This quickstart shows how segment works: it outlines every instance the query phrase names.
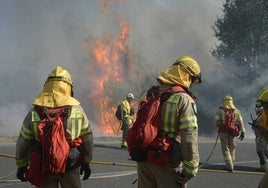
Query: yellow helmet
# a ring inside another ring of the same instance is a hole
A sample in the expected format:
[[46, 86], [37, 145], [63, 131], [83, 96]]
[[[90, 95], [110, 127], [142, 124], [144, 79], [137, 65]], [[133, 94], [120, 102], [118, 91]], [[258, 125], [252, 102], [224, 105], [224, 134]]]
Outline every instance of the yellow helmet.
[[59, 66], [58, 65], [55, 69], [50, 72], [46, 81], [43, 88], [42, 92], [37, 96], [33, 102], [34, 105], [44, 106], [49, 107], [53, 107], [51, 108], [69, 105], [78, 105], [81, 103], [73, 97], [73, 84], [71, 74], [66, 70]]
[[173, 65], [166, 69], [162, 71], [159, 77], [157, 77], [157, 81], [161, 84], [172, 85], [179, 85], [188, 88], [190, 87], [192, 83], [200, 83], [201, 81], [201, 71], [198, 63], [192, 57], [188, 56], [183, 56], [176, 60], [176, 61]]
[[66, 70], [59, 66], [56, 67], [56, 68], [49, 73], [47, 80], [60, 80], [65, 82], [71, 85], [72, 87], [73, 85], [72, 78], [70, 73]]
[[133, 93], [128, 93], [126, 96], [126, 98], [133, 100], [135, 98]]
[[263, 103], [268, 103], [268, 87], [263, 88], [260, 92], [259, 92], [257, 96], [256, 107], [259, 108], [263, 106], [265, 104]]
[[177, 65], [181, 66], [193, 77], [194, 81], [198, 81], [196, 82], [201, 83], [201, 70], [199, 65], [196, 60], [189, 56], [183, 56], [178, 59], [177, 59], [173, 65]]
[[226, 95], [223, 99], [221, 105], [221, 107], [228, 109], [235, 109], [235, 106], [233, 102], [233, 98], [229, 95]]
[[223, 101], [229, 100], [233, 100], [231, 96], [229, 95], [228, 95], [224, 97]]

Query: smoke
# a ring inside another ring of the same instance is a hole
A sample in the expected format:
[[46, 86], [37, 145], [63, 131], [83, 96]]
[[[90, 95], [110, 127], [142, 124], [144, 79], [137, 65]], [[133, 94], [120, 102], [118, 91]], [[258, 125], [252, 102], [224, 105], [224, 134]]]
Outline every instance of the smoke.
[[[130, 28], [129, 46], [136, 56], [136, 65], [142, 67], [142, 74], [147, 75], [159, 72], [174, 62], [176, 58], [184, 54], [191, 55], [199, 61], [204, 77], [204, 84], [197, 87], [204, 88], [198, 95], [199, 99], [198, 104], [207, 110], [207, 114], [214, 114], [223, 95], [227, 91], [231, 94], [237, 94], [242, 93], [256, 97], [256, 93], [247, 88], [241, 88], [238, 82], [231, 86], [226, 83], [226, 76], [221, 66], [210, 55], [210, 49], [218, 42], [213, 36], [212, 26], [217, 17], [221, 15], [222, 1], [208, 0], [197, 1], [193, 0], [137, 0], [133, 1], [127, 0], [122, 4], [115, 0], [108, 13], [102, 10], [97, 1], [79, 0], [75, 1], [67, 0], [63, 2], [50, 0], [39, 1], [33, 0], [11, 0], [7, 1], [0, 1], [0, 62], [1, 66], [0, 73], [1, 85], [0, 100], [0, 127], [4, 128], [0, 135], [11, 136], [17, 135], [24, 117], [31, 106], [32, 101], [41, 91], [47, 75], [55, 66], [60, 65], [70, 71], [73, 77], [75, 94], [87, 111], [91, 111], [87, 93], [90, 89], [87, 68], [91, 62], [87, 50], [80, 43], [89, 36], [100, 37], [108, 30], [111, 34], [118, 33], [118, 27], [115, 27], [117, 20], [117, 16], [123, 16], [128, 23]], [[210, 86], [215, 87], [212, 94]], [[234, 96], [235, 101], [240, 96]], [[250, 105], [255, 102], [251, 100]], [[244, 115], [249, 111], [245, 111]]]

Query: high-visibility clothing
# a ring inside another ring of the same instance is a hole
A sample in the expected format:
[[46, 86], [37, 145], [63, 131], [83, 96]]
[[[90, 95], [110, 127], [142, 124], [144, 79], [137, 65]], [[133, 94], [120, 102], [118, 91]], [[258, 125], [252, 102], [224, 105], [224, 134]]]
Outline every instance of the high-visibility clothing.
[[170, 96], [168, 100], [163, 103], [161, 109], [161, 126], [160, 128], [162, 133], [170, 137], [175, 138], [181, 137], [178, 139], [181, 140], [181, 147], [182, 161], [177, 161], [183, 163], [185, 172], [189, 175], [195, 176], [198, 170], [199, 163], [198, 140], [198, 127], [196, 113], [196, 105], [193, 98], [186, 93], [182, 92], [174, 94]]
[[268, 133], [268, 109], [266, 108], [265, 107], [262, 111], [262, 112], [257, 122], [258, 127], [265, 129], [263, 130], [266, 134], [267, 137]]
[[120, 103], [121, 105], [121, 109], [122, 117], [121, 115], [123, 123], [127, 124], [128, 125], [132, 125], [133, 121], [133, 113], [132, 116], [130, 112], [131, 110], [131, 103], [126, 99], [125, 99]]
[[[237, 145], [235, 137], [226, 131], [224, 132], [220, 132], [219, 135], [220, 136], [222, 152], [225, 164], [227, 169], [231, 171], [234, 169], [236, 146]], [[234, 111], [234, 121], [236, 126], [238, 126], [240, 132], [244, 132], [246, 131], [244, 126], [243, 119], [239, 110], [236, 108], [234, 106], [232, 102], [230, 103], [225, 102], [228, 101], [233, 101], [231, 100], [227, 100], [225, 99], [221, 106], [216, 114], [214, 118], [214, 124], [217, 130], [219, 131], [221, 126], [225, 125], [225, 110], [223, 104], [227, 107], [233, 106], [234, 108], [232, 108]]]
[[183, 167], [183, 170], [186, 176], [191, 177], [195, 176], [197, 174], [199, 165], [198, 137], [198, 127], [196, 115], [196, 106], [193, 98], [186, 93], [181, 92], [172, 94], [169, 99], [162, 104], [161, 109], [161, 120], [160, 131], [162, 135], [168, 136], [179, 142], [179, 148], [175, 147], [174, 148], [176, 151], [176, 155], [182, 156], [171, 162], [166, 165], [159, 165], [153, 164], [146, 162], [138, 162], [139, 187], [143, 188], [144, 187], [155, 187], [159, 188], [166, 187], [178, 187], [178, 183], [176, 181], [176, 173], [175, 169], [179, 167]]
[[131, 114], [131, 103], [130, 103], [127, 99], [127, 98], [120, 102], [121, 112], [122, 122], [121, 126], [122, 134], [122, 141], [121, 146], [123, 147], [127, 147], [126, 141], [129, 128], [132, 126], [134, 119], [134, 114]]
[[[216, 114], [214, 119], [216, 128], [219, 129], [220, 126], [225, 124], [225, 112], [223, 108], [219, 108], [218, 112]], [[244, 126], [243, 119], [239, 110], [235, 108], [234, 111], [235, 116], [234, 118], [235, 126], [236, 124], [241, 132], [245, 132], [246, 131]]]
[[[82, 107], [80, 105], [76, 106], [73, 106], [71, 110], [71, 116], [67, 119], [66, 136], [66, 140], [74, 140], [79, 137], [82, 139], [84, 149], [85, 153], [85, 161], [90, 162], [92, 158], [92, 152], [93, 144], [91, 140], [86, 136], [92, 133], [92, 129], [90, 125], [87, 117]], [[16, 162], [18, 167], [28, 166], [28, 161], [26, 158], [26, 154], [31, 144], [35, 141], [39, 141], [39, 138], [37, 126], [40, 118], [35, 110], [31, 109], [25, 118], [21, 129], [19, 138], [17, 142], [16, 155]]]
[[[141, 188], [145, 187], [148, 188], [155, 187], [159, 188], [170, 187], [178, 187], [178, 184], [176, 180], [176, 168], [183, 166], [183, 172], [187, 179], [188, 180], [197, 174], [198, 170], [199, 162], [198, 139], [198, 127], [196, 115], [196, 105], [193, 98], [187, 93], [182, 92], [173, 94], [169, 99], [162, 104], [160, 115], [161, 123], [160, 128], [161, 134], [172, 138], [177, 141], [179, 146], [175, 149], [177, 153], [174, 153], [171, 158], [174, 156], [175, 160], [170, 161], [169, 165], [157, 165], [146, 162], [138, 164], [139, 187]], [[201, 71], [197, 62], [190, 57], [183, 56], [183, 57], [179, 59], [171, 66], [161, 72], [160, 76], [157, 77], [157, 80], [162, 87], [179, 86], [189, 89], [192, 83], [201, 83]]]

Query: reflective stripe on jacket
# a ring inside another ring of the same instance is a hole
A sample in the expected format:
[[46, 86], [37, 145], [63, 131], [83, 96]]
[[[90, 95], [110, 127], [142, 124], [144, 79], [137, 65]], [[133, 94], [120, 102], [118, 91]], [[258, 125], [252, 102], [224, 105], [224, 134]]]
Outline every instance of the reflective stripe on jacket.
[[[67, 121], [67, 134], [69, 134], [72, 140], [79, 137], [92, 132], [91, 128], [89, 125], [88, 119], [84, 115], [83, 109], [80, 108], [80, 106], [74, 106], [73, 108], [72, 106], [71, 114]], [[34, 140], [39, 140], [37, 126], [40, 119], [36, 111], [35, 110], [31, 110], [31, 123], [27, 122], [28, 121], [24, 122], [21, 130], [20, 133], [24, 139], [29, 140], [36, 139]]]
[[131, 125], [133, 122], [133, 116], [130, 115], [131, 105], [128, 101], [127, 99], [126, 99], [122, 101], [121, 104], [121, 113], [122, 113], [121, 115], [123, 122], [124, 123], [128, 125]]
[[[79, 137], [82, 139], [84, 152], [85, 152], [85, 161], [90, 162], [92, 158], [92, 149], [93, 145], [92, 140], [85, 136], [92, 133], [92, 129], [90, 125], [89, 121], [82, 107], [79, 105], [77, 106], [72, 106], [70, 117], [67, 119], [66, 138], [68, 140], [73, 140]], [[31, 109], [25, 118], [22, 127], [20, 131], [20, 135], [17, 142], [16, 155], [16, 162], [18, 167], [28, 166], [28, 161], [26, 158], [27, 153], [30, 148], [35, 141], [39, 141], [38, 134], [37, 126], [40, 119], [37, 113], [34, 109]]]
[[185, 93], [176, 93], [172, 95], [171, 95], [169, 99], [162, 105], [161, 114], [161, 131], [162, 131], [166, 133], [170, 136], [172, 137], [176, 137], [180, 131], [180, 130], [192, 127], [196, 128], [198, 127], [196, 113], [195, 111], [196, 109], [194, 100], [187, 94]]
[[163, 104], [161, 108], [161, 132], [173, 138], [180, 137], [181, 154], [183, 158], [184, 169], [187, 174], [194, 176], [198, 171], [199, 162], [198, 139], [198, 127], [196, 113], [196, 106], [193, 98], [186, 93], [180, 92], [181, 93], [176, 93], [170, 96], [170, 98], [165, 102]]
[[[215, 116], [214, 121], [215, 119], [215, 125], [218, 130], [220, 126], [225, 124], [225, 112], [223, 108], [220, 108], [216, 115]], [[242, 117], [240, 111], [238, 109], [234, 109], [234, 112], [235, 116], [234, 118], [235, 126], [236, 124], [241, 132], [245, 132], [245, 129]]]

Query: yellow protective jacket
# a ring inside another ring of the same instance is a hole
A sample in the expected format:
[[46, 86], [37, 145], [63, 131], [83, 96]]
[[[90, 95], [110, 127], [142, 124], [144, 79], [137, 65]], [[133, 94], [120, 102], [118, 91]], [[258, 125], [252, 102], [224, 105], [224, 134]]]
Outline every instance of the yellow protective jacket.
[[122, 113], [121, 115], [123, 123], [129, 126], [131, 126], [133, 122], [133, 115], [130, 114], [131, 106], [131, 105], [126, 98], [125, 100], [121, 101], [121, 113]]
[[[66, 136], [68, 140], [73, 140], [80, 137], [82, 141], [83, 152], [84, 151], [85, 162], [89, 162], [92, 160], [93, 146], [93, 138], [92, 129], [88, 119], [83, 109], [80, 105], [72, 106], [71, 110], [71, 114], [67, 120]], [[36, 111], [32, 108], [27, 115], [24, 120], [20, 132], [16, 147], [16, 163], [18, 167], [23, 167], [28, 166], [29, 162], [27, 158], [27, 155], [29, 151], [33, 146], [36, 141], [39, 141], [38, 134], [37, 125], [40, 120], [39, 116]]]
[[[217, 130], [219, 130], [219, 127], [224, 124], [225, 124], [225, 113], [224, 108], [220, 107], [218, 111], [215, 116], [214, 121], [215, 121], [214, 123], [215, 125]], [[234, 121], [236, 126], [238, 126], [238, 127], [241, 132], [245, 132], [246, 131], [244, 126], [243, 119], [240, 112], [237, 108], [234, 108], [234, 115], [235, 113]]]
[[262, 113], [257, 122], [257, 124], [258, 126], [263, 128], [267, 133], [268, 135], [268, 110], [267, 108], [263, 108]]
[[161, 132], [177, 140], [180, 140], [181, 151], [182, 161], [184, 166], [184, 170], [187, 175], [191, 176], [195, 176], [198, 171], [199, 162], [198, 139], [198, 127], [196, 113], [196, 106], [193, 98], [188, 94], [183, 92], [179, 92], [174, 94], [170, 96], [168, 100], [163, 103], [161, 109]]
[[263, 108], [261, 115], [259, 116], [257, 120], [256, 125], [254, 128], [254, 133], [255, 131], [256, 137], [257, 137], [267, 143], [268, 143], [268, 110], [267, 108]]

